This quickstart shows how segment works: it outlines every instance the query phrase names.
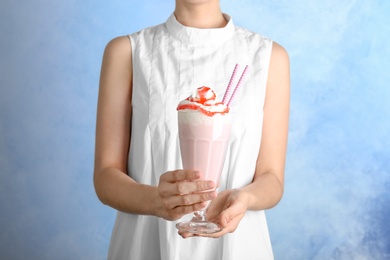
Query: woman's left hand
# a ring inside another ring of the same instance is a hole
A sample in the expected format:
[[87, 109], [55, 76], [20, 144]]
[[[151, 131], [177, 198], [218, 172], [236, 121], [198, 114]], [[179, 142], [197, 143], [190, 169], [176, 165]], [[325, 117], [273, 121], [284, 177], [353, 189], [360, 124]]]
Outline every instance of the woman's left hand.
[[242, 190], [235, 189], [231, 190], [226, 190], [219, 193], [217, 197], [211, 201], [206, 213], [207, 219], [221, 226], [223, 230], [219, 232], [211, 234], [195, 234], [184, 232], [179, 231], [179, 235], [180, 235], [184, 238], [195, 236], [209, 237], [216, 238], [220, 237], [228, 233], [234, 232], [238, 226], [241, 220], [244, 216], [247, 210], [248, 204], [248, 194]]

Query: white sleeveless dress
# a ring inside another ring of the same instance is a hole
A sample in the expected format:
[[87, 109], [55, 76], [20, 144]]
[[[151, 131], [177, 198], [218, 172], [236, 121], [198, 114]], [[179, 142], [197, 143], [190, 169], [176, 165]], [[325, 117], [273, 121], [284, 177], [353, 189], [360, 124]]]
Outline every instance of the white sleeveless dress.
[[[236, 63], [240, 64], [242, 69], [249, 64], [250, 70], [243, 87], [237, 96], [231, 109], [234, 114], [231, 140], [228, 150], [219, 190], [243, 187], [252, 181], [261, 140], [264, 102], [267, 77], [273, 41], [234, 25], [232, 19], [225, 14], [225, 18], [229, 21], [226, 27], [215, 29], [199, 29], [186, 27], [180, 24], [172, 14], [166, 22], [160, 25], [148, 28], [129, 36], [132, 48], [133, 62], [133, 105], [131, 145], [128, 162], [128, 174], [138, 182], [151, 185], [157, 185], [161, 174], [167, 171], [182, 168], [178, 139], [176, 105], [183, 99], [189, 96], [196, 87], [208, 86], [215, 90], [218, 97], [222, 98]], [[152, 260], [156, 259], [171, 260], [187, 260], [274, 259], [264, 211], [248, 211], [235, 232], [216, 239], [198, 237], [194, 238], [184, 239], [179, 236], [175, 227], [176, 221], [171, 222], [152, 216], [135, 215], [118, 211], [109, 249], [109, 259], [117, 259]], [[189, 214], [182, 219], [190, 219]]]

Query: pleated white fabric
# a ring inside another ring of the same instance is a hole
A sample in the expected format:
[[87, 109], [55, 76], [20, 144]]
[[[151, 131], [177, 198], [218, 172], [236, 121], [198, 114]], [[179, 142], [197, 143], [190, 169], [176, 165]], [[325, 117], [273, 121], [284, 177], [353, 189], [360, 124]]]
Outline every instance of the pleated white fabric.
[[[131, 145], [128, 162], [128, 174], [138, 182], [157, 186], [160, 175], [166, 171], [182, 168], [178, 139], [176, 107], [179, 101], [190, 95], [195, 88], [202, 86], [209, 86], [222, 98], [236, 62], [240, 64], [242, 69], [249, 64], [250, 70], [243, 87], [238, 94], [232, 107], [233, 117], [232, 135], [220, 184], [220, 190], [238, 188], [249, 184], [252, 180], [261, 139], [264, 101], [267, 77], [272, 46], [272, 41], [235, 25], [229, 15], [224, 15], [228, 22], [227, 27], [215, 29], [199, 29], [186, 27], [180, 24], [172, 14], [166, 22], [160, 25], [148, 28], [129, 36], [133, 55], [133, 104]], [[109, 259], [182, 260], [197, 259], [208, 260], [225, 259], [273, 259], [273, 255], [264, 211], [248, 211], [235, 232], [218, 239], [198, 238], [182, 239], [177, 233], [175, 223], [151, 216], [142, 216], [118, 212], [109, 249]]]

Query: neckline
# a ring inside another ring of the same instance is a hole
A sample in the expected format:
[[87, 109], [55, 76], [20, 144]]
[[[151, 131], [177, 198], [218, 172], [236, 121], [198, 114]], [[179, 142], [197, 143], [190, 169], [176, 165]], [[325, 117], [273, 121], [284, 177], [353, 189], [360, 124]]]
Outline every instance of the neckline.
[[187, 44], [200, 45], [206, 46], [207, 45], [220, 45], [233, 36], [235, 30], [235, 26], [232, 19], [229, 15], [223, 14], [227, 22], [226, 26], [221, 28], [199, 29], [200, 28], [189, 27], [185, 26], [178, 22], [174, 14], [172, 13], [166, 22], [165, 25], [171, 35], [182, 42]]

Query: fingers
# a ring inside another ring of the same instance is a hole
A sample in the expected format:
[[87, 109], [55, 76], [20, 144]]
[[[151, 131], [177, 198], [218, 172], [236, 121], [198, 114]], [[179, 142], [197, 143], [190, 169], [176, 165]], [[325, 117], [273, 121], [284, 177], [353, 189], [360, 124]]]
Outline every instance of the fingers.
[[179, 219], [183, 216], [187, 214], [191, 213], [195, 211], [201, 210], [207, 206], [207, 204], [206, 202], [202, 202], [200, 203], [194, 204], [186, 206], [180, 206], [176, 207], [173, 209], [168, 211], [169, 216], [169, 220], [175, 220]]
[[[165, 198], [164, 203], [166, 208], [170, 209], [174, 209], [179, 206], [187, 206], [192, 207], [190, 206], [195, 205], [201, 203], [206, 202], [213, 199], [218, 195], [215, 191], [210, 191], [212, 192], [207, 192], [201, 193], [182, 195], [172, 196]], [[195, 210], [199, 210], [203, 208], [196, 208]], [[190, 211], [190, 212], [194, 211], [194, 210]], [[205, 207], [206, 205], [202, 206]]]
[[227, 227], [231, 221], [237, 218], [241, 219], [244, 215], [245, 213], [245, 209], [239, 204], [235, 204], [230, 207], [222, 212], [220, 218], [220, 223], [222, 227]]
[[176, 171], [171, 171], [164, 174], [160, 176], [160, 182], [168, 182], [173, 183], [171, 182], [186, 181], [191, 181], [198, 180], [201, 178], [201, 174], [199, 171], [187, 170], [174, 170]]
[[187, 232], [179, 231], [178, 232], [178, 233], [182, 238], [187, 239], [185, 238], [198, 237], [203, 237], [214, 238], [218, 238], [223, 236], [227, 234], [228, 233], [232, 233], [227, 229], [225, 228], [220, 231], [215, 233], [207, 234], [195, 234]]
[[202, 235], [199, 235], [187, 232], [179, 231], [178, 232], [178, 233], [181, 237], [185, 239], [187, 238], [200, 236]]
[[207, 201], [208, 201], [216, 197], [217, 195], [215, 191], [210, 192], [185, 195], [179, 195], [166, 198], [163, 201], [164, 207], [167, 213], [166, 220], [176, 220], [187, 214], [204, 209], [207, 205]]
[[158, 192], [159, 198], [157, 207], [163, 211], [159, 215], [168, 220], [175, 220], [186, 214], [205, 208], [207, 204], [206, 202], [215, 198], [217, 195], [215, 191], [215, 186], [214, 182], [201, 180], [201, 175], [199, 171], [183, 170], [177, 170], [168, 172], [161, 175], [158, 187]]
[[186, 170], [177, 170], [169, 172], [162, 174], [160, 178], [159, 191], [161, 196], [167, 196], [188, 194], [193, 193], [207, 191], [215, 189], [215, 184], [211, 181], [200, 180], [201, 176], [200, 172], [196, 171]]
[[213, 238], [217, 238], [225, 235], [225, 234], [234, 232], [237, 228], [240, 222], [246, 213], [247, 207], [245, 194], [238, 191], [231, 190], [229, 191], [225, 191], [220, 193], [216, 199], [214, 199], [208, 208], [206, 216], [208, 220], [219, 224], [223, 229], [219, 232], [211, 234], [200, 234], [196, 235], [186, 232], [178, 232], [184, 238], [188, 238], [194, 236], [200, 236]]
[[180, 195], [189, 194], [193, 193], [206, 191], [214, 189], [215, 187], [214, 183], [211, 181], [180, 181], [178, 182], [171, 183], [167, 182], [163, 183], [160, 187], [160, 192], [161, 196]]
[[237, 199], [231, 201], [227, 204], [225, 208], [220, 214], [218, 221], [222, 227], [227, 227], [232, 220], [236, 219], [240, 219], [245, 215], [247, 208], [246, 204], [241, 201]]

